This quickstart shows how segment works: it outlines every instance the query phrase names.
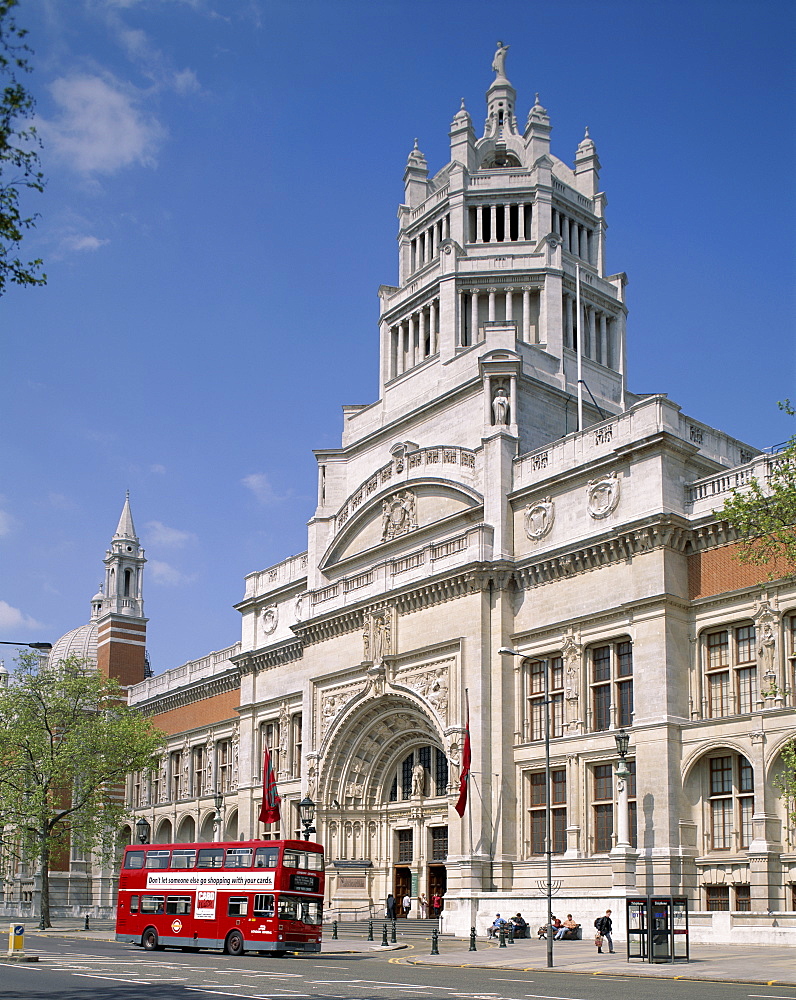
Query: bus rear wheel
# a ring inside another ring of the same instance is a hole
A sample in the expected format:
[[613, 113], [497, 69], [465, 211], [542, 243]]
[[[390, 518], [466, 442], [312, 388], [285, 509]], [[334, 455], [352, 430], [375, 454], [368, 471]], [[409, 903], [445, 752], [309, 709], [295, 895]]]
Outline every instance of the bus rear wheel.
[[154, 928], [148, 927], [143, 933], [141, 941], [142, 947], [147, 951], [154, 951], [159, 949], [157, 932]]
[[225, 944], [225, 949], [226, 953], [235, 956], [243, 955], [244, 949], [244, 940], [242, 935], [238, 930], [233, 930], [228, 934]]

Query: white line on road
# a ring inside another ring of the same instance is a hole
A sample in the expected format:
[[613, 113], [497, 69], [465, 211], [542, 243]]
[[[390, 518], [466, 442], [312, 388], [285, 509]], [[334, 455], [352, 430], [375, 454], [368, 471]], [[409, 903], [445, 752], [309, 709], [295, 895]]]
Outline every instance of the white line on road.
[[124, 978], [104, 975], [84, 973], [74, 973], [76, 976], [84, 978], [93, 978], [116, 981], [137, 985], [151, 985], [150, 981], [145, 980]]

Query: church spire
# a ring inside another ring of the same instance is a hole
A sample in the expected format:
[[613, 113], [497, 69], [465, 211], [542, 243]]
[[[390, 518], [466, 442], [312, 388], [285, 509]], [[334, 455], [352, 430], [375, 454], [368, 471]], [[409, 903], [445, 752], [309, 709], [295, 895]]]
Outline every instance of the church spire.
[[129, 490], [128, 490], [123, 508], [118, 525], [113, 539], [132, 539], [138, 541], [135, 531], [132, 516], [129, 499]]

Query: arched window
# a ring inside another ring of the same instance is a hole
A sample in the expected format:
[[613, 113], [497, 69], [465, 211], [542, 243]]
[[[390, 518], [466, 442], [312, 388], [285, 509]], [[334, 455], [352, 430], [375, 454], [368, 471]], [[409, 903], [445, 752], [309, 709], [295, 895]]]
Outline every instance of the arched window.
[[[392, 781], [389, 796], [390, 802], [410, 799], [414, 791], [427, 795], [443, 795], [447, 793], [448, 775], [448, 761], [443, 751], [431, 746], [424, 746], [407, 755], [398, 767]], [[422, 767], [422, 777], [419, 771]]]
[[125, 569], [124, 573], [123, 596], [128, 597], [130, 596], [130, 592], [131, 582], [132, 573], [130, 569]]
[[753, 838], [752, 817], [754, 810], [754, 779], [753, 768], [747, 759], [739, 754], [730, 753], [711, 757], [707, 760], [708, 803], [707, 828], [709, 850], [714, 851], [748, 849]]

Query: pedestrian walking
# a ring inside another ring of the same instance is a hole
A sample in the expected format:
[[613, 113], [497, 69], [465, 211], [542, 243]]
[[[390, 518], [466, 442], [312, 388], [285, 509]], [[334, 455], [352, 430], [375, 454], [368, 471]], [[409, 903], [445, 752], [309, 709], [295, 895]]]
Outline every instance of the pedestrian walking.
[[389, 893], [386, 899], [386, 915], [388, 919], [394, 919], [396, 915], [395, 911], [396, 903], [394, 895], [391, 893]]
[[612, 938], [612, 924], [611, 915], [612, 911], [608, 908], [604, 916], [597, 918], [594, 923], [597, 933], [595, 940], [598, 953], [602, 953], [602, 948], [603, 940], [607, 941], [609, 949], [609, 953], [614, 954]]

